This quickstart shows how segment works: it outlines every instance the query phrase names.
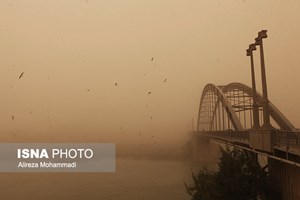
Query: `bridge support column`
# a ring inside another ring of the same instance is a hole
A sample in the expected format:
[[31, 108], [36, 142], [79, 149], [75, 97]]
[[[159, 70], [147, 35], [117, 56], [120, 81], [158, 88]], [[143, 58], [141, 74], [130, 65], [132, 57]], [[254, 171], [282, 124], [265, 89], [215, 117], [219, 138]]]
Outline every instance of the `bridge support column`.
[[247, 56], [250, 56], [251, 68], [251, 73], [252, 85], [252, 89], [253, 107], [253, 125], [252, 129], [258, 129], [260, 128], [259, 121], [259, 113], [258, 109], [257, 94], [256, 88], [255, 73], [254, 66], [253, 55], [253, 51], [256, 50], [255, 44], [251, 44], [250, 46], [249, 44], [249, 49], [245, 50], [247, 51]]
[[255, 45], [259, 45], [260, 47], [260, 51], [261, 69], [262, 84], [263, 100], [263, 122], [264, 120], [263, 128], [269, 130], [267, 129], [272, 129], [272, 127], [270, 123], [269, 101], [268, 98], [267, 85], [266, 74], [264, 56], [263, 43], [263, 39], [266, 38], [267, 38], [267, 30], [263, 30], [258, 33], [258, 37], [255, 40]]
[[263, 130], [259, 129], [261, 130], [250, 130], [249, 133], [249, 144], [251, 148], [271, 153], [273, 152], [272, 143], [273, 145], [272, 132], [274, 131], [270, 130]]

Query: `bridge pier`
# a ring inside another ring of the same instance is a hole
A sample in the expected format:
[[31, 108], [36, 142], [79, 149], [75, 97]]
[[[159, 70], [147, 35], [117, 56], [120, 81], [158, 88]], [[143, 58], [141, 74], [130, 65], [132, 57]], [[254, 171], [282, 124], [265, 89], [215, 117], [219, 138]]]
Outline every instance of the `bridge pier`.
[[272, 135], [273, 131], [271, 130], [266, 130], [261, 129], [257, 130], [250, 130], [249, 133], [249, 146], [254, 149], [257, 149], [261, 151], [272, 153], [273, 151], [273, 144]]

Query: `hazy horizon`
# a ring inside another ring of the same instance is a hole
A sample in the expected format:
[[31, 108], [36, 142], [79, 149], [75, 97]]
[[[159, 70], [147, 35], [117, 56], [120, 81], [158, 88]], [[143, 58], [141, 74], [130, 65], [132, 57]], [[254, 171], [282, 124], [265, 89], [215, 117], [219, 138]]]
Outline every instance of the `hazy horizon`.
[[[1, 70], [0, 74], [1, 108], [0, 116], [1, 124], [0, 133], [15, 135], [39, 135], [48, 138], [50, 134], [57, 135], [85, 135], [89, 137], [97, 134], [101, 141], [121, 143], [161, 143], [184, 142], [188, 131], [192, 130], [192, 119], [196, 122], [200, 98], [202, 90], [207, 83], [222, 85], [232, 82], [240, 82], [250, 85], [250, 63], [245, 51], [261, 29], [268, 29], [268, 37], [264, 42], [269, 98], [296, 127], [300, 127], [299, 85], [300, 63], [300, 27], [297, 22], [300, 17], [300, 2], [293, 0], [272, 0], [260, 1], [256, 0], [226, 1], [217, 0], [195, 1], [170, 0], [160, 1], [129, 1], [63, 0], [59, 1], [37, 0], [2, 0], [0, 6], [0, 31], [1, 35], [0, 56]], [[261, 91], [259, 54], [255, 52], [255, 62], [258, 90]], [[18, 79], [23, 71], [23, 77]]]

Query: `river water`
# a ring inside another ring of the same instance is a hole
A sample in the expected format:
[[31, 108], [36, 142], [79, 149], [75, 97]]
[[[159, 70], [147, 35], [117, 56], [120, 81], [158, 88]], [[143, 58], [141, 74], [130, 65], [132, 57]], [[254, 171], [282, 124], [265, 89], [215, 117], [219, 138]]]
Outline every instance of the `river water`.
[[29, 199], [36, 200], [54, 200], [69, 200], [67, 199], [81, 200], [86, 199], [97, 200], [101, 199], [106, 200], [151, 200], [155, 199], [162, 200], [181, 200], [190, 199], [186, 193], [183, 181], [191, 184], [191, 170], [196, 171], [205, 165], [214, 165], [207, 163], [193, 163], [185, 161], [149, 160], [116, 159], [116, 173], [0, 173], [0, 179], [1, 183], [0, 196], [1, 200], [19, 199], [25, 200]]

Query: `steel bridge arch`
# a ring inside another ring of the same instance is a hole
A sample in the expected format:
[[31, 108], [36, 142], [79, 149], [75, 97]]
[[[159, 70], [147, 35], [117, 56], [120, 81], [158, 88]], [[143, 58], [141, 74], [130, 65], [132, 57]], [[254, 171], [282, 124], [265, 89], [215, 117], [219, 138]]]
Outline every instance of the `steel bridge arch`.
[[[211, 124], [213, 119], [215, 118], [216, 112], [216, 108], [220, 102], [221, 102], [224, 109], [235, 130], [245, 130], [232, 106], [227, 98], [225, 94], [231, 91], [235, 91], [236, 90], [241, 91], [245, 93], [252, 98], [253, 94], [252, 88], [244, 84], [240, 83], [231, 83], [227, 85], [223, 86], [217, 86], [213, 84], [209, 83], [204, 88], [201, 96], [198, 115], [197, 127], [197, 131], [199, 131], [201, 117], [203, 117], [203, 105], [207, 94], [214, 93], [212, 94], [218, 98], [214, 100], [214, 109], [210, 111], [212, 115], [206, 123]], [[297, 129], [293, 125], [279, 110], [275, 105], [269, 102], [270, 115], [280, 128], [281, 129], [290, 131], [294, 131]], [[262, 106], [263, 100], [262, 95], [259, 93], [257, 93], [257, 103]]]
[[[296, 131], [296, 129], [292, 123], [286, 118], [274, 104], [270, 101], [269, 102], [269, 107], [270, 115], [274, 121], [278, 124], [281, 129], [286, 130], [292, 131]], [[244, 84], [234, 82], [236, 83], [231, 83], [227, 85], [223, 88], [223, 92], [225, 93], [231, 90], [238, 89], [243, 91], [252, 97], [253, 93], [253, 92], [252, 88]], [[262, 104], [263, 103], [263, 99], [262, 95], [258, 92], [257, 93], [257, 97], [258, 104]]]
[[[199, 131], [200, 120], [202, 112], [201, 113], [202, 106], [204, 102], [204, 99], [206, 95], [209, 91], [213, 92], [218, 98], [218, 101], [221, 102], [225, 109], [227, 113], [227, 114], [231, 121], [236, 131], [237, 130], [244, 130], [244, 129], [239, 120], [236, 114], [231, 105], [227, 99], [221, 88], [213, 84], [209, 83], [204, 87], [200, 101], [198, 116], [197, 127], [197, 131]], [[207, 122], [210, 123], [210, 121]]]

